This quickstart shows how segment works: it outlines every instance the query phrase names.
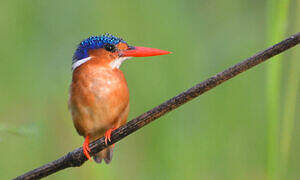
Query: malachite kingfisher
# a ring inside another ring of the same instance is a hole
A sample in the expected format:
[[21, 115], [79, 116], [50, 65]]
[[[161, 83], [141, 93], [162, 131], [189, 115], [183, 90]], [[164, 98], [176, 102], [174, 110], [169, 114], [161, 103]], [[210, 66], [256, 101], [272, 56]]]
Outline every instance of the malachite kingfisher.
[[[171, 52], [152, 48], [132, 46], [128, 45], [125, 40], [107, 33], [99, 36], [92, 36], [80, 42], [73, 56], [72, 65], [72, 81], [70, 86], [69, 109], [71, 113], [74, 125], [78, 133], [85, 138], [83, 145], [83, 152], [88, 159], [91, 159], [89, 146], [89, 142], [96, 140], [104, 136], [106, 144], [110, 141], [111, 133], [114, 129], [118, 128], [126, 123], [129, 111], [129, 92], [126, 80], [123, 73], [119, 68], [124, 61], [132, 57], [141, 57], [163, 55], [168, 54]], [[112, 159], [114, 145], [112, 145], [93, 156], [94, 161], [100, 164], [103, 158], [107, 165]]]

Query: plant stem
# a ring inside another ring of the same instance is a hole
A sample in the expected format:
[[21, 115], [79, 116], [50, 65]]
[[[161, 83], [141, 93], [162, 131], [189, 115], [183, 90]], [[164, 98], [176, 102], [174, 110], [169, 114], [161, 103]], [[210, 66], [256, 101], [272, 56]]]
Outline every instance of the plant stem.
[[[93, 155], [101, 151], [109, 145], [111, 145], [117, 142], [155, 120], [169, 112], [179, 107], [221, 84], [245, 71], [250, 69], [259, 64], [266, 61], [272, 57], [277, 55], [295, 46], [300, 43], [300, 32], [265, 50], [260, 52], [241, 62], [211, 77], [187, 90], [168, 100], [125, 124], [111, 133], [111, 141], [106, 144], [103, 137], [89, 144], [91, 150], [90, 154]], [[62, 157], [54, 161], [37, 168], [15, 178], [16, 180], [31, 179], [37, 179], [48, 176], [64, 169], [72, 167], [80, 167], [87, 159], [84, 154], [82, 148], [78, 148]]]

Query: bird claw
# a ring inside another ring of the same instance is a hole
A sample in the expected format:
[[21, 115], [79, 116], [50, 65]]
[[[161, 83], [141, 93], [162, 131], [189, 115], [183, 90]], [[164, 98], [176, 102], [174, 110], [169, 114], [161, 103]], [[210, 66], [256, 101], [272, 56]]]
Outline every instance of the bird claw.
[[108, 144], [108, 140], [110, 143], [111, 139], [111, 135], [112, 131], [113, 131], [117, 128], [112, 128], [108, 130], [105, 132], [105, 141], [106, 147]]
[[87, 159], [92, 160], [90, 155], [89, 152], [91, 151], [89, 147], [89, 136], [86, 136], [85, 140], [83, 144], [83, 152]]

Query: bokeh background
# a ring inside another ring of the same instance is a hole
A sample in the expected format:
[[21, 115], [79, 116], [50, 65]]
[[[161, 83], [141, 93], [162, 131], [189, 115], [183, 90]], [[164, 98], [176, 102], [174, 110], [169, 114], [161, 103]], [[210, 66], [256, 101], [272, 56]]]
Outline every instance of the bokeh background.
[[[67, 108], [68, 92], [71, 76], [71, 59], [77, 44], [82, 40], [90, 36], [108, 32], [124, 38], [129, 44], [153, 47], [173, 51], [171, 55], [148, 58], [133, 59], [124, 63], [122, 69], [127, 79], [130, 91], [131, 109], [129, 120], [209, 77], [300, 30], [300, 0], [243, 0], [217, 0], [213, 1], [197, 0], [174, 0], [164, 1], [160, 0], [104, 1], [97, 0], [85, 1], [66, 0], [62, 1], [13, 0], [1, 2], [0, 11], [0, 162], [0, 179], [10, 179], [27, 171], [49, 162], [82, 145], [83, 140], [75, 131]], [[108, 165], [88, 162], [81, 167], [66, 169], [48, 177], [48, 179], [131, 179], [296, 179], [300, 179], [300, 103], [299, 92], [300, 46], [278, 56], [279, 59], [264, 63], [244, 73], [170, 113], [117, 143], [112, 163]]]

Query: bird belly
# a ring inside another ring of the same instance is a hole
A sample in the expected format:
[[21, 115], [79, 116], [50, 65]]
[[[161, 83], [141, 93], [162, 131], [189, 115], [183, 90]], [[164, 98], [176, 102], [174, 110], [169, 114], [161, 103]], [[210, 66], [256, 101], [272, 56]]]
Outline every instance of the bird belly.
[[116, 71], [117, 72], [106, 70], [95, 73], [89, 73], [83, 77], [79, 79], [72, 82], [70, 92], [70, 98], [69, 105], [73, 119], [74, 124], [77, 130], [80, 135], [85, 136], [89, 135], [93, 139], [100, 137], [109, 129], [119, 127], [121, 122], [124, 122], [124, 113], [126, 114], [125, 118], [127, 118], [129, 105], [129, 94], [127, 84], [125, 78], [120, 70]]

